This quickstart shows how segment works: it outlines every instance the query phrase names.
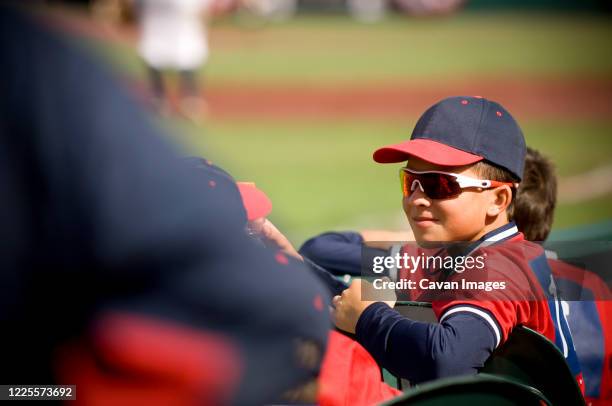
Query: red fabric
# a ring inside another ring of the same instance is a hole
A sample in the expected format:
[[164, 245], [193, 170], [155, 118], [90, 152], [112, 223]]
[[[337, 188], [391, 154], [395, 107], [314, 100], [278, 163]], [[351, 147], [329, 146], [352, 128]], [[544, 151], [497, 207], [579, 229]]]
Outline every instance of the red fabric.
[[56, 356], [56, 376], [58, 383], [77, 385], [77, 400], [74, 404], [101, 405], [221, 405], [229, 403], [240, 377], [241, 363], [237, 350], [227, 338], [218, 334], [204, 332], [176, 324], [132, 315], [115, 314], [106, 316], [97, 323], [91, 338], [67, 345], [59, 350]]
[[463, 151], [459, 149], [428, 139], [415, 139], [396, 144], [387, 146], [380, 148], [374, 152], [373, 158], [376, 162], [383, 163], [391, 163], [402, 162], [408, 160], [410, 156], [416, 157], [436, 165], [447, 166], [461, 166], [477, 162], [483, 160], [483, 157]]
[[[492, 315], [501, 329], [500, 345], [504, 343], [513, 328], [518, 325], [523, 325], [535, 330], [554, 342], [555, 338], [555, 328], [546, 298], [534, 273], [531, 268], [530, 259], [545, 255], [543, 249], [538, 245], [525, 241], [521, 233], [509, 240], [494, 245], [481, 247], [471, 255], [484, 257], [485, 269], [473, 269], [460, 273], [456, 272], [444, 280], [449, 282], [465, 280], [472, 282], [505, 282], [505, 288], [500, 290], [454, 290], [447, 292], [436, 290], [424, 290], [420, 288], [419, 280], [437, 280], [438, 276], [430, 276], [428, 272], [421, 268], [414, 270], [399, 269], [399, 278], [415, 281], [417, 288], [407, 290], [401, 293], [409, 300], [427, 301], [432, 303], [432, 308], [438, 319], [451, 307], [462, 305], [472, 306], [486, 310]], [[416, 257], [435, 255], [436, 249], [424, 249], [411, 245], [404, 245], [401, 253]]]
[[247, 219], [251, 221], [268, 216], [272, 210], [272, 202], [265, 193], [256, 187], [255, 183], [247, 182], [237, 182], [237, 186], [239, 190], [247, 215]]
[[601, 400], [592, 404], [603, 405], [612, 405], [612, 301], [606, 300], [604, 301], [597, 301], [596, 305], [600, 316], [600, 321], [603, 329], [604, 339], [605, 357], [601, 380], [600, 395]]
[[[551, 267], [554, 277], [560, 279], [567, 279], [572, 281], [589, 291], [594, 295], [597, 310], [602, 330], [604, 345], [604, 358], [603, 367], [600, 384], [600, 398], [586, 398], [587, 405], [612, 405], [612, 293], [603, 280], [597, 275], [591, 272], [558, 260], [550, 259], [548, 261]], [[581, 337], [578, 333], [577, 337]]]
[[323, 361], [319, 378], [319, 386], [318, 401], [321, 406], [339, 406], [343, 405], [352, 406], [374, 405], [397, 396], [402, 392], [388, 385], [382, 381], [380, 368], [368, 352], [357, 342], [335, 331], [330, 331], [327, 351]]
[[555, 343], [555, 327], [547, 300], [535, 274], [531, 268], [530, 261], [536, 257], [545, 255], [543, 249], [539, 246], [523, 239], [523, 235], [519, 234], [511, 240], [480, 249], [472, 255], [486, 255], [486, 268], [481, 271], [467, 271], [462, 275], [455, 274], [448, 279], [469, 277], [471, 281], [476, 281], [480, 278], [486, 281], [506, 281], [506, 289], [488, 292], [484, 291], [478, 291], [473, 300], [466, 300], [461, 297], [456, 299], [436, 301], [431, 304], [438, 319], [450, 308], [457, 305], [471, 305], [488, 310], [493, 316], [501, 328], [501, 340], [500, 345], [504, 343], [515, 326], [522, 325], [537, 331]]

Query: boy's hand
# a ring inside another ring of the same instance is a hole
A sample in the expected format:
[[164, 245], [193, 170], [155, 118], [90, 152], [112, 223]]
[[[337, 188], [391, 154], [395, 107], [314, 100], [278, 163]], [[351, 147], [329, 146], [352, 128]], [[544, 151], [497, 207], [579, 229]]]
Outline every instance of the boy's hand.
[[[376, 300], [361, 300], [362, 296], [369, 299], [383, 296], [383, 292], [375, 289], [369, 282], [359, 279], [353, 281], [350, 287], [342, 292], [342, 294], [334, 297], [333, 302], [335, 309], [333, 313], [334, 322], [337, 327], [342, 330], [354, 334], [356, 329], [356, 325], [362, 313], [367, 307], [376, 302]], [[385, 292], [385, 300], [379, 300], [392, 308], [395, 304], [395, 299], [394, 294], [389, 294], [389, 292]]]

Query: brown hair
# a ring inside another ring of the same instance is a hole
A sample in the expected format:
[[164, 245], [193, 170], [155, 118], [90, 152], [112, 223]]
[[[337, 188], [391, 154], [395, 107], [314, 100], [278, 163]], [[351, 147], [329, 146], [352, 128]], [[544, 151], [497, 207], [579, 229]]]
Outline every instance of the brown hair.
[[525, 166], [523, 180], [519, 187], [515, 201], [515, 206], [512, 218], [517, 224], [518, 228], [524, 234], [526, 239], [532, 241], [543, 241], [548, 237], [552, 226], [557, 196], [557, 180], [554, 166], [551, 161], [536, 150], [528, 147], [525, 160]]
[[[551, 230], [556, 205], [557, 191], [557, 180], [554, 166], [551, 161], [536, 150], [527, 146], [523, 179], [518, 189], [512, 188], [512, 203], [507, 207], [508, 218], [515, 221], [519, 230], [524, 234], [526, 239], [532, 241], [544, 241], [548, 236]], [[507, 170], [485, 161], [480, 161], [472, 167], [480, 176], [486, 179], [508, 182], [517, 182], [517, 178]]]

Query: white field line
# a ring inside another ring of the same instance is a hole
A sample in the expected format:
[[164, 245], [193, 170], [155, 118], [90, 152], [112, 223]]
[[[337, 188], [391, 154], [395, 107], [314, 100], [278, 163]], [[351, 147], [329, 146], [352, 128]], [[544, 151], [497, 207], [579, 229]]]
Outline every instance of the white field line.
[[577, 203], [594, 199], [598, 197], [604, 196], [612, 192], [612, 165], [606, 165], [581, 174], [560, 179], [559, 186], [558, 197], [559, 203]]

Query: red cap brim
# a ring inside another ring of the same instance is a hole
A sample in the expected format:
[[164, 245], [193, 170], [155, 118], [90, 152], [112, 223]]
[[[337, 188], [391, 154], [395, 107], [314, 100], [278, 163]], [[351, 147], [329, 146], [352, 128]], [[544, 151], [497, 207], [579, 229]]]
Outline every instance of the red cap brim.
[[272, 210], [272, 205], [271, 201], [265, 193], [256, 187], [254, 183], [248, 182], [237, 182], [237, 186], [239, 190], [247, 214], [247, 218], [249, 221], [268, 216]]
[[406, 161], [411, 157], [415, 157], [436, 165], [445, 166], [460, 166], [474, 163], [483, 160], [484, 158], [432, 140], [426, 139], [415, 139], [396, 144], [387, 146], [380, 148], [374, 152], [373, 159], [379, 163], [393, 163]]

